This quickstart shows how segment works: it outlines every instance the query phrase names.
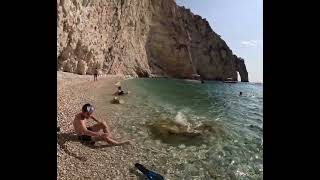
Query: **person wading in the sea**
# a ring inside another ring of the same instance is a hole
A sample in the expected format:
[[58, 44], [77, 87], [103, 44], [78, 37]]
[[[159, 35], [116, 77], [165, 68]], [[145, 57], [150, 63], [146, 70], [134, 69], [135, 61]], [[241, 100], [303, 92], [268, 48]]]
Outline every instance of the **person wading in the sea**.
[[[107, 126], [106, 122], [102, 122], [96, 119], [92, 114], [94, 110], [93, 106], [89, 104], [85, 104], [82, 108], [82, 112], [78, 113], [75, 117], [73, 124], [75, 131], [78, 135], [79, 140], [84, 143], [88, 143], [93, 145], [96, 141], [104, 141], [108, 143], [108, 144], [115, 145], [129, 144], [132, 142], [128, 140], [127, 140], [119, 142], [113, 139], [111, 132], [108, 125]], [[93, 120], [98, 123], [90, 127], [87, 127], [86, 122], [89, 118], [93, 119]], [[102, 130], [104, 132], [99, 132]]]

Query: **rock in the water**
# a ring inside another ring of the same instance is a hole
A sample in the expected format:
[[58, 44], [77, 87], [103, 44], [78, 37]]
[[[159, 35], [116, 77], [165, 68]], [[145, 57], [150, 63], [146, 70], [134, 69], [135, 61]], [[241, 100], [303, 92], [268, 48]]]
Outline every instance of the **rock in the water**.
[[201, 128], [197, 127], [197, 129], [193, 128], [189, 126], [185, 126], [182, 124], [173, 120], [167, 119], [163, 119], [158, 121], [157, 121], [149, 125], [154, 133], [164, 137], [167, 137], [171, 135], [181, 136], [188, 137], [194, 137], [201, 136], [205, 134], [206, 134], [206, 128]]

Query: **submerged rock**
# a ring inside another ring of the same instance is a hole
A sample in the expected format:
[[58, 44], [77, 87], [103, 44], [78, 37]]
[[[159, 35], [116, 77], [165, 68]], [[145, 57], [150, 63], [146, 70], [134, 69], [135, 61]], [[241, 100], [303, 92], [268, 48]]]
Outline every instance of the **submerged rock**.
[[169, 119], [163, 119], [150, 124], [149, 125], [149, 126], [154, 133], [161, 136], [162, 137], [175, 136], [190, 137], [188, 138], [197, 137], [203, 137], [209, 133], [214, 132], [212, 127], [208, 125], [203, 125], [205, 124], [196, 127], [192, 127], [189, 125], [185, 125], [179, 122], [174, 121]]

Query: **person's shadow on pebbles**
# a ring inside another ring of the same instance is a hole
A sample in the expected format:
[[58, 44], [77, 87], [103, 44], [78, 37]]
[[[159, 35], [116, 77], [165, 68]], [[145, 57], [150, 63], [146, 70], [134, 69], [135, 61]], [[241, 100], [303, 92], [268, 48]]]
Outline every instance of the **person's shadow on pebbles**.
[[58, 133], [57, 136], [57, 141], [61, 149], [67, 154], [74, 157], [75, 158], [81, 161], [86, 161], [86, 158], [84, 157], [80, 157], [76, 154], [70, 151], [65, 144], [67, 141], [78, 142], [79, 142], [77, 135], [76, 135], [73, 133]]
[[103, 149], [103, 148], [115, 146], [116, 145], [93, 145], [89, 143], [80, 142], [77, 135], [75, 133], [71, 132], [67, 133], [58, 133], [57, 141], [61, 149], [69, 155], [74, 157], [82, 161], [86, 161], [86, 158], [84, 157], [80, 157], [74, 153], [69, 150], [68, 149], [65, 144], [65, 143], [69, 141], [74, 142], [79, 142], [84, 145], [93, 149]]

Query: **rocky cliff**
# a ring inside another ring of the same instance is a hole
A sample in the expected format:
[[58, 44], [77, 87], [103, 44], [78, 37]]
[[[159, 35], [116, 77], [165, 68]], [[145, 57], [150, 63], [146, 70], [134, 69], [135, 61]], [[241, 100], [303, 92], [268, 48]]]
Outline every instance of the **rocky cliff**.
[[188, 9], [177, 6], [174, 0], [58, 0], [58, 39], [57, 66], [59, 70], [81, 74], [92, 74], [95, 67], [99, 68], [103, 73], [132, 75], [136, 77], [148, 77], [152, 74], [162, 75], [181, 78], [191, 78], [193, 74], [199, 74], [205, 79], [225, 80], [227, 78], [237, 79], [237, 71], [240, 73], [242, 81], [248, 81], [247, 71], [243, 60], [234, 55], [230, 49], [222, 39], [211, 28], [206, 20], [197, 15], [195, 15]]

